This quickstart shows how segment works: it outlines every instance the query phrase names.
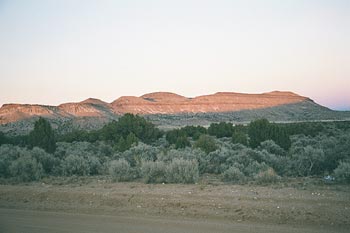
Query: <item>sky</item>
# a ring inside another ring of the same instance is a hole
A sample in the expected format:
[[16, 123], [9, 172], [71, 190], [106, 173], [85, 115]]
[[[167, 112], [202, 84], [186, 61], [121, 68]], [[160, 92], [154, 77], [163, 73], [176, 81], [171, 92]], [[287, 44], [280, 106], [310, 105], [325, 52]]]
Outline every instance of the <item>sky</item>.
[[0, 105], [7, 103], [29, 103], [55, 105], [66, 102], [76, 102], [92, 97], [111, 102], [121, 96], [139, 96], [149, 92], [164, 91], [172, 92], [189, 97], [225, 91], [249, 93], [261, 93], [275, 90], [290, 91], [309, 97], [318, 103], [335, 110], [350, 110], [350, 1], [344, 0], [199, 0], [154, 1], [150, 0], [99, 0], [0, 0]]

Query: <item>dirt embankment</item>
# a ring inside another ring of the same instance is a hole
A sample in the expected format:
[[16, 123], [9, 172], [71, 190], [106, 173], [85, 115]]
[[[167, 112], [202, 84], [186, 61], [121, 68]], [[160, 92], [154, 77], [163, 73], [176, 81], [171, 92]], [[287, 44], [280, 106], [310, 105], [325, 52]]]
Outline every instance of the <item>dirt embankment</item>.
[[182, 217], [200, 219], [220, 220], [239, 223], [251, 222], [256, 223], [298, 226], [305, 226], [332, 227], [344, 229], [350, 226], [350, 186], [312, 186], [308, 188], [279, 187], [275, 186], [264, 187], [260, 186], [238, 185], [208, 185], [204, 184], [190, 185], [175, 185], [167, 184], [149, 185], [138, 183], [113, 183], [103, 180], [97, 180], [84, 184], [57, 184], [35, 183], [27, 185], [0, 185], [0, 208], [54, 211], [73, 213], [134, 216], [155, 216]]

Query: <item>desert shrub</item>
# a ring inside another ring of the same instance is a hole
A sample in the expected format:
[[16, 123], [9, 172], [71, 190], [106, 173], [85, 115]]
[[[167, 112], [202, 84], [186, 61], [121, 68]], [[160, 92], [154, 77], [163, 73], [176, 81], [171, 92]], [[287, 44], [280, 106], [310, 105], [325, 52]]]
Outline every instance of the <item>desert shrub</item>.
[[71, 143], [62, 142], [58, 143], [57, 142], [57, 147], [55, 153], [55, 157], [57, 157], [61, 159], [63, 159], [69, 155], [76, 155], [82, 157], [90, 155], [94, 155], [99, 156], [99, 152], [98, 147], [93, 144], [94, 143], [84, 142], [75, 142]]
[[168, 163], [175, 159], [193, 160], [197, 160], [201, 154], [203, 154], [202, 150], [189, 148], [185, 148], [183, 149], [171, 149], [167, 151], [164, 151], [164, 153], [159, 153], [157, 157], [158, 159], [156, 160], [161, 161]]
[[[207, 173], [218, 174], [222, 172], [228, 168], [230, 166], [226, 162], [230, 155], [230, 151], [226, 148], [223, 147], [219, 149], [212, 152], [208, 154], [204, 157], [206, 159], [202, 159], [200, 166], [200, 169], [202, 173]], [[203, 167], [205, 164], [205, 168]]]
[[194, 183], [198, 180], [199, 174], [198, 165], [197, 161], [193, 160], [175, 159], [172, 162], [166, 166], [166, 181], [169, 183]]
[[28, 181], [32, 181], [40, 179], [43, 175], [44, 172], [41, 164], [37, 162], [37, 160], [29, 155], [25, 155], [12, 162], [12, 163], [9, 168], [9, 170], [12, 176], [17, 178], [18, 180], [27, 182]]
[[276, 183], [280, 178], [277, 174], [273, 169], [274, 168], [268, 168], [268, 169], [264, 171], [260, 171], [256, 176], [255, 174], [254, 180], [259, 184], [263, 184]]
[[350, 184], [350, 162], [340, 162], [338, 167], [334, 170], [334, 174], [336, 181], [337, 181]]
[[286, 155], [286, 151], [278, 145], [272, 140], [266, 140], [268, 141], [261, 142], [261, 143], [258, 149], [261, 150], [265, 150], [270, 153], [272, 154], [279, 155]]
[[349, 160], [350, 158], [350, 134], [346, 132], [338, 131], [333, 130], [334, 136], [323, 135], [319, 135], [314, 139], [318, 141], [319, 141], [319, 147], [323, 149], [325, 156], [324, 162], [322, 166], [324, 170], [325, 170], [329, 173], [330, 173], [335, 169], [336, 169], [339, 164], [340, 161]]
[[114, 181], [122, 182], [123, 181], [129, 181], [133, 179], [134, 177], [133, 172], [129, 164], [126, 160], [122, 159], [118, 159], [120, 160], [114, 160], [110, 162], [108, 167], [109, 173]]
[[287, 156], [283, 156], [270, 153], [268, 151], [265, 150], [261, 151], [261, 161], [265, 163], [272, 168], [280, 175], [288, 174], [289, 171], [287, 170], [291, 169], [290, 165], [291, 167], [292, 162], [291, 158]]
[[88, 161], [84, 158], [80, 156], [76, 155], [69, 155], [62, 161], [61, 166], [63, 175], [67, 176], [74, 175], [87, 175], [90, 173], [90, 169]]
[[0, 177], [7, 177], [11, 176], [10, 171], [9, 169], [12, 162], [21, 156], [28, 154], [26, 150], [17, 146], [15, 146], [6, 144], [0, 146]]
[[57, 166], [59, 163], [58, 159], [53, 156], [53, 155], [48, 153], [44, 150], [40, 148], [36, 147], [34, 147], [30, 152], [33, 158], [34, 158], [42, 165], [43, 169], [46, 174], [51, 174], [55, 166]]
[[300, 148], [296, 148], [292, 151], [298, 151], [298, 153], [293, 153], [292, 156], [292, 166], [291, 170], [292, 174], [299, 176], [301, 176], [322, 175], [324, 171], [323, 167], [322, 167], [325, 158], [323, 150], [319, 148], [315, 148], [309, 145], [308, 146]]
[[194, 147], [199, 148], [206, 152], [207, 153], [209, 153], [216, 150], [218, 148], [214, 139], [211, 137], [207, 135], [201, 135], [197, 141], [195, 142]]
[[208, 173], [219, 174], [225, 171], [234, 164], [237, 163], [244, 164], [242, 165], [247, 166], [250, 162], [252, 160], [248, 154], [252, 149], [246, 147], [240, 144], [222, 143], [219, 149], [203, 156], [199, 158], [200, 172], [203, 173]]
[[113, 147], [101, 141], [95, 144], [97, 148], [97, 152], [96, 150], [98, 156], [100, 157], [102, 156], [111, 157], [114, 153]]
[[0, 146], [0, 157], [7, 155], [11, 157], [13, 160], [18, 158], [22, 156], [23, 154], [27, 153], [28, 150], [25, 148], [21, 148], [23, 147], [16, 146], [9, 144], [5, 144]]
[[102, 171], [102, 164], [100, 160], [95, 156], [90, 156], [92, 155], [88, 156], [87, 155], [86, 159], [89, 166], [89, 174], [92, 175], [96, 175], [101, 173]]
[[223, 174], [223, 180], [228, 182], [237, 183], [241, 182], [245, 180], [245, 176], [241, 170], [235, 166], [232, 166], [226, 170]]
[[256, 161], [251, 161], [244, 169], [244, 174], [249, 177], [253, 177], [260, 173], [265, 171], [269, 168], [264, 162], [260, 163]]
[[140, 167], [142, 163], [142, 161], [154, 161], [157, 159], [157, 155], [161, 153], [161, 149], [160, 148], [149, 145], [143, 143], [139, 143], [139, 144], [132, 147], [128, 150], [120, 154], [119, 157], [124, 159], [129, 162], [130, 166], [133, 167]]
[[141, 169], [141, 175], [146, 183], [161, 183], [166, 182], [166, 166], [164, 162], [157, 161], [157, 162], [148, 161], [144, 161], [142, 164]]

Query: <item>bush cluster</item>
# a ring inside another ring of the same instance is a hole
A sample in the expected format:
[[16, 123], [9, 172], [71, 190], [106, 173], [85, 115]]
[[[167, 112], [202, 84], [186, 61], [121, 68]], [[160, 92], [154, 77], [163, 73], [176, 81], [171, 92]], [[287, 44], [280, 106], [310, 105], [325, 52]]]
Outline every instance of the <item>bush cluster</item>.
[[252, 122], [247, 126], [234, 126], [230, 123], [213, 123], [208, 130], [202, 127], [189, 126], [169, 131], [161, 138], [162, 133], [151, 124], [141, 117], [128, 114], [117, 121], [110, 123], [101, 129], [96, 131], [69, 134], [59, 137], [54, 133], [47, 121], [41, 119], [36, 123], [33, 131], [29, 135], [10, 138], [0, 132], [0, 177], [14, 179], [25, 182], [38, 180], [46, 176], [75, 176], [108, 175], [116, 182], [138, 180], [148, 183], [194, 183], [205, 173], [218, 175], [224, 181], [234, 183], [241, 183], [253, 181], [262, 184], [277, 182], [282, 177], [296, 177], [333, 175], [337, 182], [350, 183], [350, 127], [345, 123], [333, 123], [325, 128], [325, 124], [301, 123], [313, 133], [294, 135], [295, 132], [303, 132], [302, 128], [296, 123], [296, 129], [292, 129], [290, 125], [269, 123], [265, 120], [259, 120]]

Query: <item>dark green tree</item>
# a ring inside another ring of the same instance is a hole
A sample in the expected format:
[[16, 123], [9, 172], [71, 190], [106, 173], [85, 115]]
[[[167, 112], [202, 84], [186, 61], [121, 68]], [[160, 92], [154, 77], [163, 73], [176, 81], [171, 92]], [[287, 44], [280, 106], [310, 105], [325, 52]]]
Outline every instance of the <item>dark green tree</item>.
[[176, 149], [183, 148], [184, 148], [191, 145], [187, 137], [185, 136], [182, 136], [178, 137], [176, 141], [175, 146]]
[[288, 134], [286, 129], [276, 124], [271, 124], [268, 120], [264, 119], [260, 119], [258, 120], [253, 121], [249, 124], [248, 131], [249, 139], [250, 139], [249, 143], [251, 147], [255, 148], [259, 146], [261, 142], [268, 140], [272, 140], [278, 145], [284, 149], [287, 150], [291, 147], [291, 142]]
[[206, 134], [207, 134], [207, 129], [201, 126], [186, 126], [180, 129], [183, 131], [184, 131], [187, 137], [192, 137], [192, 139], [196, 140], [201, 136], [199, 135]]
[[201, 135], [197, 141], [195, 142], [194, 147], [200, 148], [201, 149], [207, 153], [207, 154], [211, 152], [216, 150], [218, 148], [216, 144], [214, 139], [208, 135]]
[[166, 134], [166, 140], [167, 140], [169, 144], [176, 144], [179, 137], [180, 138], [186, 137], [187, 138], [186, 132], [184, 130], [180, 129], [175, 129], [173, 130], [167, 131]]
[[29, 133], [29, 143], [30, 147], [35, 147], [35, 146], [39, 147], [43, 149], [47, 152], [49, 153], [53, 153], [54, 152], [56, 148], [56, 144], [55, 135], [53, 130], [49, 122], [43, 118], [38, 118], [40, 119], [36, 121], [34, 125], [34, 129]]
[[123, 152], [129, 149], [134, 145], [137, 145], [138, 143], [138, 138], [134, 135], [136, 134], [130, 133], [126, 138], [125, 140], [124, 137], [120, 137], [116, 145], [114, 146], [115, 150], [120, 151], [118, 152]]
[[3, 132], [0, 132], [0, 145], [9, 143], [9, 139], [7, 138]]
[[227, 137], [231, 137], [233, 133], [234, 129], [232, 123], [229, 123], [222, 122], [218, 123], [213, 123], [209, 126], [208, 130], [208, 134], [214, 136], [215, 136], [218, 138]]
[[265, 141], [269, 139], [269, 131], [270, 123], [265, 119], [260, 119], [258, 120], [252, 121], [249, 125], [248, 132], [250, 141], [249, 142], [251, 147], [255, 148], [259, 146], [261, 142]]
[[120, 137], [126, 138], [132, 132], [137, 138], [146, 143], [151, 143], [158, 139], [162, 135], [161, 131], [157, 128], [151, 123], [147, 121], [142, 117], [140, 116], [127, 113], [123, 116], [117, 121], [114, 121], [104, 126], [100, 131], [100, 136], [102, 140], [114, 142], [120, 140]]
[[232, 143], [237, 144], [248, 145], [248, 138], [246, 134], [240, 131], [235, 131], [232, 136]]

